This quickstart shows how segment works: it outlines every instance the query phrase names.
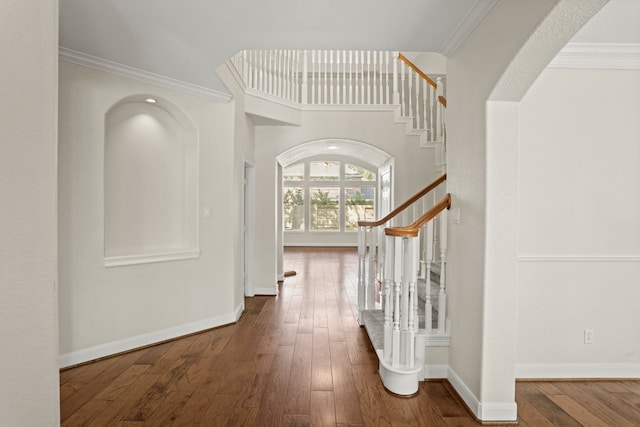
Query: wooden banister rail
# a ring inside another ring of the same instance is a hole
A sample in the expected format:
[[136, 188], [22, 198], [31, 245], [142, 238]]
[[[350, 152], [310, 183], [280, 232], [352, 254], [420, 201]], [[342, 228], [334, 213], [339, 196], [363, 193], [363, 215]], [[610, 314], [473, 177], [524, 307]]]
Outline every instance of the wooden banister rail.
[[374, 227], [382, 225], [396, 216], [403, 211], [420, 198], [434, 189], [440, 184], [446, 180], [446, 173], [439, 177], [434, 180], [403, 203], [397, 207], [389, 213], [383, 218], [376, 221], [358, 221], [358, 225], [361, 227]]
[[418, 237], [420, 227], [438, 215], [442, 211], [451, 207], [451, 196], [449, 193], [444, 197], [423, 215], [411, 224], [412, 225], [401, 227], [390, 227], [385, 229], [385, 235], [400, 237]]
[[411, 68], [422, 78], [428, 82], [434, 89], [437, 89], [437, 83], [425, 74], [415, 65], [407, 58], [402, 54], [400, 52], [397, 57], [404, 62]]
[[447, 101], [445, 97], [443, 96], [439, 96], [438, 99], [441, 104], [446, 108], [447, 106]]

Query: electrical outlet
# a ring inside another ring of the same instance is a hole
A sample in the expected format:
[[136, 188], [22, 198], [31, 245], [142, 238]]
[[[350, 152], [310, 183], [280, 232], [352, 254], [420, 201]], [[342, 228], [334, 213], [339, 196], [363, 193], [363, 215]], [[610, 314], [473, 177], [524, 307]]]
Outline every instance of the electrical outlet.
[[584, 332], [584, 344], [593, 344], [594, 342], [594, 331], [590, 329], [585, 329]]

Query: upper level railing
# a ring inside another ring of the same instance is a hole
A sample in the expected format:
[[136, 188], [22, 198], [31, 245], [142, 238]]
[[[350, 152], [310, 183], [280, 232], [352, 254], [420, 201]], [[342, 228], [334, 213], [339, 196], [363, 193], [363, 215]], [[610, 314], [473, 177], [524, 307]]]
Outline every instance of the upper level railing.
[[442, 76], [431, 79], [403, 55], [397, 52], [353, 50], [243, 50], [234, 55], [230, 61], [246, 89], [271, 96], [287, 102], [308, 106], [385, 106], [399, 106], [399, 116], [410, 122], [412, 129], [425, 135], [425, 142], [440, 142], [444, 140], [444, 111], [446, 104], [444, 97], [444, 80]]

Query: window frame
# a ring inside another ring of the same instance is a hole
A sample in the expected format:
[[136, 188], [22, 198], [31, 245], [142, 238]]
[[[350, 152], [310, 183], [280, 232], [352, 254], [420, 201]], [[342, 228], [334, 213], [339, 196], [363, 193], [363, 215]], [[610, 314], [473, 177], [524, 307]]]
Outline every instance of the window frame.
[[[375, 215], [378, 208], [378, 169], [372, 165], [359, 161], [351, 157], [341, 156], [320, 155], [306, 158], [283, 168], [283, 176], [281, 184], [283, 197], [280, 202], [283, 210], [282, 225], [284, 233], [296, 233], [323, 234], [342, 233], [349, 234], [357, 232], [357, 230], [347, 230], [347, 207], [346, 192], [348, 188], [370, 188], [373, 192], [373, 210]], [[311, 228], [312, 223], [311, 202], [313, 195], [312, 189], [318, 189], [336, 188], [338, 192], [338, 230], [315, 230]], [[302, 187], [304, 192], [304, 220], [304, 228], [296, 230], [286, 230], [284, 223], [284, 196], [289, 188], [299, 188]], [[322, 162], [322, 161], [339, 163], [339, 180], [311, 180], [311, 162]], [[374, 180], [355, 180], [346, 178], [346, 165], [358, 166], [373, 174]], [[303, 180], [284, 180], [284, 168], [295, 166], [303, 163], [304, 175]]]

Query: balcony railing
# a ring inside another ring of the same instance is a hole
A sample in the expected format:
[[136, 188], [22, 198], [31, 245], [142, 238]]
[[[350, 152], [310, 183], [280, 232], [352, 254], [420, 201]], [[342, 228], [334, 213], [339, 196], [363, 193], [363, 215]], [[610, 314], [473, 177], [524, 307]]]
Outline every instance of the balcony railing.
[[431, 79], [399, 52], [350, 50], [244, 50], [234, 55], [230, 60], [246, 90], [267, 95], [284, 102], [307, 106], [398, 106], [398, 116], [407, 122], [411, 130], [422, 135], [426, 143], [443, 142], [445, 133], [444, 114], [446, 103], [444, 96], [444, 77]]

